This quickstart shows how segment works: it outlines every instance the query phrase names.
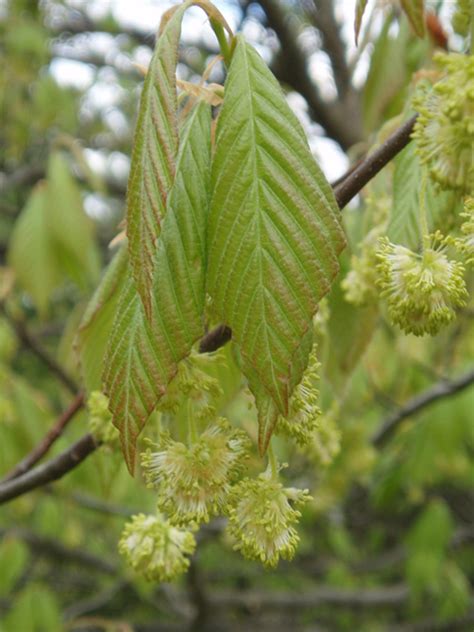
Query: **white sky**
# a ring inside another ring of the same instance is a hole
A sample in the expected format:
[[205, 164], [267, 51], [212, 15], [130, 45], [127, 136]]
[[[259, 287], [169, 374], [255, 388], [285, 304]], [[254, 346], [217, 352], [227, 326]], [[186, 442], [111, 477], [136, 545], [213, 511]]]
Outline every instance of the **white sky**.
[[[91, 110], [100, 110], [104, 118], [116, 133], [129, 134], [130, 121], [125, 120], [118, 107], [122, 89], [117, 84], [114, 72], [105, 69], [96, 76], [94, 69], [83, 63], [62, 58], [53, 60], [51, 71], [61, 85], [73, 85], [86, 91], [85, 106]], [[69, 0], [69, 5], [87, 12], [91, 18], [98, 20], [112, 14], [118, 23], [154, 34], [158, 27], [162, 13], [176, 2], [169, 0]], [[314, 154], [330, 182], [338, 177], [347, 169], [348, 160], [336, 143], [322, 136], [322, 130], [308, 119], [304, 100], [298, 94], [289, 94], [288, 101], [304, 125]], [[126, 69], [133, 62], [147, 65], [151, 53], [147, 47], [139, 47], [132, 61], [120, 52], [113, 37], [105, 34], [94, 34], [89, 40], [87, 46], [93, 45], [94, 51]], [[215, 37], [202, 10], [194, 8], [187, 12], [183, 23], [182, 36], [186, 43], [203, 41], [214, 47]], [[324, 52], [316, 50], [310, 57], [309, 70], [324, 97], [331, 98], [336, 94], [328, 58]], [[356, 52], [353, 28], [356, 0], [335, 0], [336, 14], [342, 25], [342, 34], [347, 44], [349, 60]], [[247, 21], [244, 33], [247, 39], [254, 44], [268, 62], [272, 54], [269, 48], [277, 45], [276, 40], [267, 38], [264, 46], [260, 45], [264, 31], [257, 21]], [[238, 0], [213, 0], [233, 29], [237, 28], [241, 15]], [[362, 83], [368, 68], [370, 52], [366, 50], [359, 60], [354, 76], [355, 85]], [[90, 151], [88, 155], [93, 167], [102, 171], [109, 168], [115, 169], [106, 156]], [[371, 8], [377, 0], [369, 0], [365, 18], [362, 25], [363, 32]], [[372, 26], [376, 31], [380, 26], [382, 19], [381, 13]], [[123, 178], [123, 169], [128, 157], [123, 156], [119, 175]], [[301, 41], [302, 46], [314, 47], [314, 41]], [[306, 37], [312, 38], [310, 32]]]

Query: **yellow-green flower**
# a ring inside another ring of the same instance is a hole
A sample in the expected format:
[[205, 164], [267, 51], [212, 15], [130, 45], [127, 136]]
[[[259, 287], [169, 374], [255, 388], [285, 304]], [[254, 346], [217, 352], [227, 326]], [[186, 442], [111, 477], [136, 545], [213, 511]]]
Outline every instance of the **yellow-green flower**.
[[119, 432], [112, 422], [112, 415], [108, 408], [109, 400], [106, 395], [99, 391], [92, 391], [87, 402], [87, 406], [89, 413], [89, 417], [88, 422], [89, 426], [89, 430], [96, 440], [104, 444], [117, 445], [119, 441]]
[[318, 404], [319, 396], [319, 392], [316, 386], [319, 379], [318, 371], [320, 366], [316, 353], [316, 346], [314, 346], [310, 354], [307, 367], [300, 383], [295, 389], [290, 400], [289, 414], [287, 418], [280, 416], [277, 423], [276, 431], [292, 438], [300, 445], [303, 446], [311, 442], [313, 433], [317, 430], [320, 411]]
[[464, 211], [461, 215], [465, 220], [461, 226], [461, 230], [462, 236], [452, 240], [455, 246], [463, 256], [465, 259], [466, 264], [470, 265], [474, 264], [474, 197], [469, 197], [465, 202]]
[[168, 433], [163, 433], [157, 450], [148, 450], [142, 456], [142, 464], [147, 482], [158, 490], [158, 506], [168, 514], [172, 523], [180, 525], [191, 523], [208, 522], [211, 516], [223, 512], [232, 483], [241, 475], [250, 445], [250, 440], [244, 431], [232, 428], [228, 421], [220, 418], [203, 432], [201, 436], [189, 446], [172, 439]]
[[455, 309], [465, 305], [467, 293], [463, 276], [464, 268], [461, 263], [448, 259], [443, 248], [426, 247], [420, 255], [403, 246], [392, 244], [385, 238], [381, 243], [378, 253], [378, 263], [377, 268], [379, 275], [378, 284], [382, 291], [382, 296], [386, 298], [391, 320], [407, 333], [412, 333], [416, 335], [435, 334], [444, 326], [450, 323], [455, 317]]
[[414, 107], [419, 113], [415, 128], [414, 136], [417, 142], [417, 150], [422, 163], [426, 165], [432, 178], [443, 186], [459, 190], [469, 195], [474, 189], [474, 55], [450, 54], [438, 54], [434, 57], [442, 70], [446, 72], [446, 76], [434, 85], [430, 91], [414, 99]]
[[132, 517], [131, 521], [126, 524], [119, 542], [119, 551], [126, 559], [129, 565], [137, 572], [150, 581], [171, 581], [188, 569], [189, 563], [188, 556], [193, 554], [196, 544], [193, 534], [189, 531], [182, 530], [173, 526], [159, 514], [156, 516], [139, 514]]
[[266, 566], [275, 567], [280, 558], [291, 560], [300, 541], [295, 527], [301, 515], [297, 508], [306, 503], [310, 498], [308, 491], [294, 488], [287, 488], [273, 475], [270, 467], [256, 479], [245, 478], [231, 490], [234, 503], [230, 505], [228, 531], [235, 542], [234, 548], [242, 553], [247, 558], [261, 561]]
[[222, 394], [222, 390], [217, 379], [204, 370], [205, 366], [221, 361], [222, 357], [218, 354], [208, 355], [192, 354], [179, 363], [178, 371], [168, 388], [166, 393], [159, 403], [159, 409], [164, 412], [176, 414], [185, 400], [192, 403], [195, 417], [199, 420], [206, 421], [215, 417], [216, 411], [215, 403]]

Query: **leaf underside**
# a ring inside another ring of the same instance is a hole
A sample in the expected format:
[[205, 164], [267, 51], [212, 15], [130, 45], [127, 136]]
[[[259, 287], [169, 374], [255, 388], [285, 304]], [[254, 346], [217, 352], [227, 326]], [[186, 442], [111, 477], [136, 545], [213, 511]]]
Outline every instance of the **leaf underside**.
[[121, 433], [122, 447], [129, 470], [133, 473], [137, 437], [176, 371], [178, 362], [189, 353], [193, 344], [204, 332], [203, 318], [205, 290], [205, 228], [208, 204], [210, 171], [210, 135], [211, 115], [209, 106], [202, 102], [192, 112], [182, 133], [174, 183], [168, 196], [166, 213], [156, 248], [150, 316], [146, 316], [132, 274], [128, 275], [120, 300], [105, 360], [104, 389], [108, 395], [114, 423]]
[[261, 401], [263, 391], [270, 397], [278, 413], [287, 415], [289, 395], [302, 376], [309, 351], [300, 352], [319, 300], [327, 293], [338, 270], [337, 256], [345, 244], [337, 206], [330, 188], [310, 152], [303, 130], [288, 105], [278, 83], [255, 50], [238, 37], [225, 87], [224, 103], [218, 119], [211, 181], [212, 195], [208, 227], [209, 260], [207, 289], [213, 300], [213, 308], [221, 320], [232, 329], [234, 339], [242, 354], [244, 372], [257, 399]]

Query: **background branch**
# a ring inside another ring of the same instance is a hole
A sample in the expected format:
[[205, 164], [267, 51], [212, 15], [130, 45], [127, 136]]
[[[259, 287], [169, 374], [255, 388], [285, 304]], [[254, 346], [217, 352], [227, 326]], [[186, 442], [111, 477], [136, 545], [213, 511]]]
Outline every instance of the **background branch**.
[[49, 450], [54, 443], [62, 434], [68, 423], [72, 420], [74, 416], [84, 405], [84, 398], [81, 392], [74, 399], [66, 410], [62, 414], [41, 441], [41, 442], [34, 447], [32, 451], [17, 464], [4, 478], [1, 482], [5, 482], [16, 478], [32, 468]]
[[425, 391], [409, 400], [406, 404], [385, 419], [373, 437], [372, 442], [375, 446], [380, 448], [390, 439], [401, 422], [405, 419], [419, 412], [440, 399], [449, 397], [465, 389], [474, 383], [474, 370], [471, 370], [458, 378], [450, 381], [445, 380], [441, 381]]

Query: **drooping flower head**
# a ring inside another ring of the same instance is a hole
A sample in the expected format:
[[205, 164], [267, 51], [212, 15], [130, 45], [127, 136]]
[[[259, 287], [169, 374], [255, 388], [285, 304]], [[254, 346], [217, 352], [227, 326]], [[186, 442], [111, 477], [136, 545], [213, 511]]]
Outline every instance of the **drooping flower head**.
[[232, 429], [230, 423], [221, 418], [206, 429], [196, 441], [189, 445], [173, 440], [167, 432], [162, 434], [161, 441], [156, 450], [149, 449], [142, 456], [142, 464], [147, 482], [158, 490], [158, 506], [168, 514], [173, 524], [182, 525], [192, 523], [208, 522], [211, 516], [223, 512], [232, 483], [241, 475], [248, 453], [250, 441], [246, 433], [239, 429]]
[[308, 446], [308, 452], [311, 459], [320, 466], [326, 467], [330, 465], [339, 453], [341, 448], [341, 432], [336, 422], [339, 412], [339, 406], [334, 403], [329, 410], [321, 414], [317, 430], [314, 434], [311, 442]]
[[245, 478], [231, 490], [234, 502], [229, 509], [229, 517], [228, 532], [235, 541], [234, 548], [242, 553], [246, 558], [260, 561], [266, 566], [275, 567], [281, 558], [289, 560], [293, 558], [299, 539], [295, 526], [302, 514], [297, 510], [310, 499], [308, 491], [294, 488], [286, 488], [272, 472], [270, 467], [255, 479]]
[[465, 269], [461, 263], [448, 259], [443, 247], [427, 247], [420, 255], [403, 246], [392, 244], [385, 237], [382, 241], [378, 253], [379, 262], [377, 266], [379, 277], [378, 283], [383, 295], [387, 300], [389, 315], [394, 323], [407, 333], [412, 333], [416, 335], [435, 334], [444, 326], [450, 323], [455, 317], [455, 309], [464, 305], [467, 295], [463, 274]]
[[119, 443], [119, 432], [112, 422], [112, 415], [108, 408], [109, 401], [106, 395], [99, 391], [92, 391], [87, 402], [87, 406], [89, 413], [89, 430], [96, 440], [104, 444], [115, 445]]
[[414, 136], [417, 142], [417, 151], [423, 164], [427, 165], [431, 177], [443, 186], [459, 190], [467, 194], [474, 191], [474, 55], [450, 54], [437, 54], [435, 58], [441, 68], [446, 72], [446, 76], [434, 85], [430, 91], [415, 98], [414, 105], [419, 114], [415, 127]]
[[307, 367], [300, 383], [295, 389], [290, 399], [289, 414], [287, 418], [280, 416], [277, 423], [276, 431], [292, 438], [301, 446], [307, 445], [311, 440], [313, 433], [318, 429], [318, 418], [320, 414], [320, 410], [318, 405], [319, 393], [317, 386], [319, 378], [318, 372], [320, 364], [317, 358], [315, 344], [310, 354]]
[[182, 530], [173, 526], [159, 514], [155, 516], [139, 514], [134, 516], [125, 526], [119, 544], [119, 551], [126, 559], [129, 565], [149, 581], [171, 581], [188, 569], [189, 563], [188, 556], [193, 554], [196, 544], [193, 534], [189, 531]]
[[218, 380], [204, 370], [205, 366], [223, 360], [219, 354], [208, 355], [192, 354], [179, 363], [178, 370], [165, 395], [160, 399], [159, 409], [164, 412], [177, 413], [183, 402], [188, 401], [192, 402], [195, 417], [199, 420], [208, 420], [213, 418], [216, 413], [215, 403], [222, 393]]

